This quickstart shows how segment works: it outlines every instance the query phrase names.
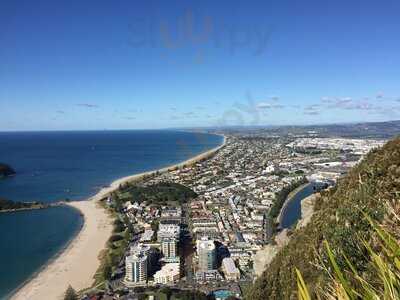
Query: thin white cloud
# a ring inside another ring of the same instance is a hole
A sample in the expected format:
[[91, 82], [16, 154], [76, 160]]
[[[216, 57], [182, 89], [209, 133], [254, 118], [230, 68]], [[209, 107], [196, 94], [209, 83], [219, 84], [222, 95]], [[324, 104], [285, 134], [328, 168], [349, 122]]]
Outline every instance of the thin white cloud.
[[97, 104], [85, 103], [78, 103], [77, 106], [89, 108], [98, 108], [99, 106]]
[[257, 103], [256, 108], [260, 110], [269, 109], [281, 109], [285, 107], [284, 105], [280, 104], [271, 103], [263, 102], [259, 102], [261, 103]]
[[306, 111], [302, 112], [306, 115], [307, 115], [311, 116], [320, 115], [320, 111]]

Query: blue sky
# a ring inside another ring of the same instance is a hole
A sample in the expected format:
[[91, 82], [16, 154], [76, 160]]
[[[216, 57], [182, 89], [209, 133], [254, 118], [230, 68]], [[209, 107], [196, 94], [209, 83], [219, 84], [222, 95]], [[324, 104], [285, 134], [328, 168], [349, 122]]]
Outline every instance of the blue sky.
[[122, 129], [230, 125], [267, 125], [373, 121], [400, 119], [400, 30], [400, 1], [320, 1], [281, 0], [277, 1], [109, 1], [1, 0], [0, 5], [0, 130]]

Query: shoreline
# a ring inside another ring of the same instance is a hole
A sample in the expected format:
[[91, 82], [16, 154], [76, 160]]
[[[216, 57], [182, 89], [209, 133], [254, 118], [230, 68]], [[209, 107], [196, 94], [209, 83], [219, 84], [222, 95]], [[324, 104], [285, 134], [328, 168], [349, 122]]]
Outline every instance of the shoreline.
[[[33, 273], [25, 280], [14, 289], [6, 295], [5, 294], [6, 299], [11, 299], [23, 288], [27, 285], [33, 280], [43, 271], [51, 264], [65, 251], [69, 248], [71, 244], [83, 228], [84, 224], [84, 217], [79, 209], [77, 209], [71, 206], [67, 206], [70, 208], [74, 210], [79, 214], [81, 218], [81, 222], [80, 226], [79, 226], [71, 237], [62, 248], [57, 251], [47, 262], [36, 271]], [[57, 208], [51, 206], [44, 209], [48, 209]], [[13, 211], [13, 213], [17, 213], [20, 211]], [[59, 207], [62, 205], [58, 206]], [[68, 205], [63, 205], [66, 206]]]
[[212, 149], [206, 151], [184, 161], [156, 170], [149, 171], [120, 178], [114, 181], [108, 186], [101, 189], [94, 195], [84, 200], [78, 201], [64, 202], [67, 206], [78, 210], [83, 218], [83, 224], [76, 234], [46, 265], [13, 292], [10, 298], [14, 300], [25, 299], [35, 300], [46, 299], [62, 299], [66, 289], [70, 285], [77, 291], [91, 287], [94, 282], [94, 276], [100, 264], [99, 255], [106, 247], [107, 242], [112, 233], [113, 227], [112, 223], [113, 219], [108, 212], [104, 208], [100, 206], [99, 201], [103, 199], [119, 188], [121, 184], [136, 182], [141, 180], [146, 176], [152, 175], [156, 173], [161, 174], [175, 170], [186, 165], [192, 165], [204, 159], [208, 159], [225, 146], [227, 138], [223, 135], [215, 134], [223, 137], [222, 144]]
[[78, 210], [83, 217], [82, 224], [77, 233], [44, 267], [11, 296], [11, 299], [28, 299], [32, 300], [41, 299], [62, 299], [66, 289], [69, 285], [73, 286], [75, 290], [80, 290], [93, 282], [92, 278], [98, 266], [98, 257], [93, 252], [101, 251], [104, 247], [109, 237], [112, 233], [112, 219], [108, 213], [100, 207], [99, 203], [95, 201], [76, 201], [68, 203], [68, 207]]
[[214, 134], [223, 137], [223, 141], [221, 145], [206, 151], [184, 161], [171, 165], [162, 168], [127, 176], [114, 180], [109, 186], [101, 188], [94, 196], [88, 198], [87, 200], [91, 200], [97, 198], [100, 200], [104, 198], [109, 194], [113, 192], [119, 188], [121, 184], [136, 182], [142, 180], [146, 176], [150, 176], [156, 174], [154, 173], [163, 174], [175, 170], [186, 165], [191, 165], [196, 163], [204, 159], [207, 159], [214, 155], [215, 153], [226, 145], [226, 135]]

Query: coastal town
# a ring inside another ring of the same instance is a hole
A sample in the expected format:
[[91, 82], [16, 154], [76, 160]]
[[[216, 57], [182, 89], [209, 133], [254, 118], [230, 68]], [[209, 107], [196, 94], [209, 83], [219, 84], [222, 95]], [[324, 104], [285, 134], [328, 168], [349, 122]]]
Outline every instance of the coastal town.
[[[300, 212], [287, 209], [291, 204], [293, 194], [309, 186], [312, 194], [334, 185], [350, 168], [354, 166], [370, 151], [383, 145], [385, 140], [333, 138], [316, 137], [312, 134], [305, 136], [267, 137], [242, 134], [225, 136], [224, 144], [208, 157], [159, 172], [152, 172], [135, 181], [121, 183], [119, 188], [101, 200], [103, 206], [115, 213], [114, 230], [108, 242], [108, 252], [97, 274], [95, 287], [80, 292], [83, 299], [168, 299], [193, 299], [240, 299], [246, 289], [254, 280], [265, 267], [257, 259], [257, 254], [262, 253], [269, 245], [278, 244], [283, 232], [286, 239], [302, 217]], [[286, 217], [294, 220], [288, 225], [282, 226]]]
[[359, 300], [400, 300], [400, 43], [396, 37], [400, 30], [400, 1], [182, 1], [177, 0], [125, 1], [34, 1], [0, 0], [1, 22], [0, 80], [0, 300]]

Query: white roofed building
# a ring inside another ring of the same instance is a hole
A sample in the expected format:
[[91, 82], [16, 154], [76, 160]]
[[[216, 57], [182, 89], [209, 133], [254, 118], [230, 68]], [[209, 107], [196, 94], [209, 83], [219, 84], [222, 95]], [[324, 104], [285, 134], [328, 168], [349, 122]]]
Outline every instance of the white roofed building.
[[180, 264], [178, 263], [169, 263], [165, 265], [164, 265], [161, 269], [155, 273], [154, 278], [155, 283], [162, 284], [172, 284], [177, 282], [180, 278]]
[[239, 280], [240, 278], [240, 272], [238, 268], [236, 267], [234, 262], [232, 258], [228, 257], [222, 260], [222, 269], [227, 280]]

